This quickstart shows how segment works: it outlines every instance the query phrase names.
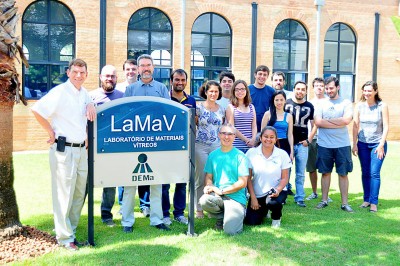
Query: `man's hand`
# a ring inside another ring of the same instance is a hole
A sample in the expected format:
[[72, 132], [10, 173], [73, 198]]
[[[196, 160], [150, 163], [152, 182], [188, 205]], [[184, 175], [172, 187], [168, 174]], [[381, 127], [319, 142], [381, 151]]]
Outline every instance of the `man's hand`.
[[96, 110], [93, 103], [89, 103], [88, 105], [87, 103], [86, 110], [86, 115], [88, 120], [93, 122], [96, 117]]

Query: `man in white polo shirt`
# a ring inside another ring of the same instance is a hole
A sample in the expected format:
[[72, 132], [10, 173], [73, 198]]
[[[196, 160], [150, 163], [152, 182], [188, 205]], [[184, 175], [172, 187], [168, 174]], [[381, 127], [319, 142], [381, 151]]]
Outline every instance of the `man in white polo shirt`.
[[[69, 250], [74, 251], [78, 249], [75, 235], [84, 201], [88, 169], [87, 152], [85, 147], [87, 118], [92, 121], [96, 118], [96, 111], [87, 90], [81, 86], [87, 78], [87, 63], [80, 59], [75, 59], [70, 62], [67, 72], [68, 80], [64, 83], [57, 86], [51, 90], [32, 107], [32, 111], [41, 126], [45, 129], [49, 136], [48, 143], [50, 144], [49, 157], [52, 179], [52, 190], [54, 221], [57, 240], [59, 244]], [[51, 124], [47, 120], [51, 118]]]

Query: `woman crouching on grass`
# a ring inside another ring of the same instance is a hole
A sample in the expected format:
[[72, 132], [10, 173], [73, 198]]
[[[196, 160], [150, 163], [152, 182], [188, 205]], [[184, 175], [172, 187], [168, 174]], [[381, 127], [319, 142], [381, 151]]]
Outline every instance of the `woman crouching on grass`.
[[377, 83], [373, 81], [367, 81], [362, 87], [362, 95], [359, 103], [355, 106], [353, 128], [353, 155], [358, 156], [360, 161], [362, 174], [362, 181], [364, 193], [364, 201], [360, 207], [365, 208], [370, 207], [370, 212], [377, 212], [377, 208], [380, 185], [380, 171], [387, 152], [387, 145], [386, 140], [389, 128], [389, 114], [388, 107], [379, 96]]
[[[282, 203], [287, 199], [287, 192], [286, 185], [288, 182], [289, 170], [292, 166], [291, 161], [287, 153], [283, 150], [275, 146], [278, 139], [276, 129], [271, 126], [267, 126], [260, 132], [260, 140], [261, 144], [254, 148], [251, 148], [246, 154], [249, 161], [250, 169], [251, 182], [248, 182], [248, 190], [250, 194], [250, 201], [247, 208], [245, 220], [245, 224], [250, 225], [260, 225], [269, 210], [271, 211], [272, 227], [280, 227], [283, 206]], [[269, 195], [270, 191], [273, 194]]]

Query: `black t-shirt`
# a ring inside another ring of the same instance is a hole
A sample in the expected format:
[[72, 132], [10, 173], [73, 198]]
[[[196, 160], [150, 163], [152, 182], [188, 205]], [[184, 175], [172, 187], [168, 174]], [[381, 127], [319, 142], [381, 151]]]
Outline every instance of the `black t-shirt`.
[[293, 132], [294, 144], [298, 144], [299, 142], [308, 139], [308, 124], [309, 120], [313, 120], [314, 116], [314, 106], [310, 102], [306, 101], [301, 104], [296, 103], [291, 99], [287, 99], [285, 106], [285, 111], [291, 113], [293, 116]]

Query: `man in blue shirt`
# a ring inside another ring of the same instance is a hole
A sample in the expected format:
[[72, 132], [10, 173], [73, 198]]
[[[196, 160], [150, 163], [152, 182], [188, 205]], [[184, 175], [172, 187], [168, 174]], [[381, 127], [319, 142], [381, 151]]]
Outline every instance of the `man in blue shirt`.
[[[196, 102], [194, 98], [186, 94], [184, 90], [187, 84], [187, 73], [182, 69], [177, 69], [172, 72], [170, 76], [170, 80], [172, 85], [172, 89], [170, 92], [171, 100], [182, 104], [189, 108], [193, 108], [194, 112], [196, 109]], [[188, 220], [184, 215], [184, 211], [186, 207], [186, 183], [176, 183], [175, 190], [173, 200], [174, 209], [173, 213], [175, 221], [184, 224], [188, 224]], [[169, 212], [170, 208], [170, 201], [169, 194], [170, 184], [162, 184], [162, 196], [163, 220], [164, 224], [169, 225], [172, 223]]]
[[[138, 96], [152, 96], [170, 99], [170, 95], [168, 90], [164, 84], [153, 79], [154, 67], [152, 56], [145, 54], [138, 57], [138, 71], [140, 75], [140, 80], [128, 86], [123, 97]], [[161, 200], [162, 194], [162, 185], [150, 185], [150, 225], [162, 230], [170, 230], [170, 228], [163, 223], [163, 216]], [[122, 204], [122, 221], [123, 231], [129, 233], [133, 232], [133, 225], [135, 221], [134, 214], [134, 203], [136, 191], [136, 186], [125, 186]]]
[[265, 84], [268, 78], [270, 71], [268, 67], [264, 65], [259, 65], [256, 69], [254, 73], [255, 83], [249, 86], [250, 93], [254, 107], [255, 107], [256, 113], [257, 132], [260, 132], [261, 128], [261, 124], [264, 113], [269, 110], [271, 98], [275, 90], [271, 87]]

